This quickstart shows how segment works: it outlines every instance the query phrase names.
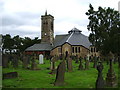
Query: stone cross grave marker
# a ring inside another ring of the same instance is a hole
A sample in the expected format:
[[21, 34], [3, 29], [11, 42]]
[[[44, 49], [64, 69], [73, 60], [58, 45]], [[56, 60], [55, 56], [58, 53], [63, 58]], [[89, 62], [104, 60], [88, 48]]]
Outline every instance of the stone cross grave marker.
[[102, 73], [103, 67], [102, 62], [99, 62], [97, 66], [98, 74], [98, 76], [96, 82], [96, 88], [104, 88], [105, 82], [103, 78]]
[[41, 53], [39, 56], [39, 64], [43, 64], [44, 63], [43, 59], [43, 55]]

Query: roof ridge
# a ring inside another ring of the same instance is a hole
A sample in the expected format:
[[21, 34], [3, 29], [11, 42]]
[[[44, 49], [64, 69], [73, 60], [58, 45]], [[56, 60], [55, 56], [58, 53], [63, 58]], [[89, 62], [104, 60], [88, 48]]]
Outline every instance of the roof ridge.
[[68, 42], [71, 37], [72, 37], [73, 33], [68, 37], [69, 38], [65, 41]]

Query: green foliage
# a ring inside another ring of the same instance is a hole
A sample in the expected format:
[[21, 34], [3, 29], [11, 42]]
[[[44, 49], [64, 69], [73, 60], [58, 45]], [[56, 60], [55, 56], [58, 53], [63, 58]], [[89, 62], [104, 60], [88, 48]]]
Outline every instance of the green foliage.
[[35, 37], [34, 39], [32, 39], [28, 37], [23, 38], [19, 37], [19, 35], [14, 36], [13, 38], [8, 34], [4, 35], [2, 35], [3, 37], [2, 41], [3, 39], [3, 50], [7, 50], [6, 49], [10, 51], [11, 54], [11, 50], [15, 49], [19, 51], [16, 52], [20, 53], [18, 52], [22, 52], [27, 48], [31, 46], [36, 43], [40, 43], [41, 41], [41, 40], [37, 38], [39, 37]]
[[115, 54], [119, 54], [120, 52], [119, 45], [120, 47], [120, 13], [118, 11], [114, 11], [116, 10], [109, 8], [111, 7], [105, 8], [99, 7], [97, 11], [96, 12], [91, 4], [90, 3], [88, 12], [86, 12], [86, 14], [88, 17], [89, 21], [89, 25], [87, 27], [89, 31], [91, 31], [89, 38], [90, 42], [97, 47], [97, 49], [103, 53], [104, 55], [109, 53], [110, 51]]
[[[52, 71], [50, 70], [46, 69], [50, 67], [50, 62], [49, 60], [45, 60], [45, 64], [40, 64], [39, 63], [38, 68], [42, 69], [40, 70], [29, 70], [21, 68], [20, 67], [17, 69], [11, 68], [13, 67], [7, 68], [3, 68], [3, 73], [17, 71], [19, 75], [19, 77], [17, 78], [11, 79], [7, 79], [3, 80], [3, 88], [33, 88], [93, 88], [95, 87], [95, 83], [97, 78], [97, 73], [98, 73], [96, 69], [95, 68], [91, 68], [93, 67], [93, 63], [91, 61], [90, 65], [90, 69], [88, 70], [78, 70], [78, 68], [79, 64], [76, 64], [74, 60], [73, 63], [73, 72], [65, 72], [65, 85], [63, 86], [54, 86], [55, 76], [57, 75], [52, 75], [48, 73]], [[105, 63], [104, 62], [103, 66], [104, 64], [103, 75], [105, 81], [106, 75], [108, 71], [109, 66]], [[113, 64], [115, 73], [116, 73], [116, 74], [118, 78], [118, 64]], [[56, 65], [57, 67], [61, 61], [60, 60], [54, 64]], [[83, 62], [84, 64], [84, 61]]]

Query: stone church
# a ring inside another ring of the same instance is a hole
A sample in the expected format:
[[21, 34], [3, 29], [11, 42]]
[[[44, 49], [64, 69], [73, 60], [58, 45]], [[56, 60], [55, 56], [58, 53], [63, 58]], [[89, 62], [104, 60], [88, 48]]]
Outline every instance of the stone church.
[[63, 55], [67, 56], [68, 55], [73, 56], [84, 57], [88, 55], [89, 54], [91, 56], [97, 55], [96, 48], [94, 48], [90, 42], [89, 43], [88, 37], [82, 34], [82, 31], [76, 28], [74, 28], [69, 31], [68, 30], [68, 34], [58, 35], [57, 34], [54, 39], [54, 18], [52, 15], [46, 13], [48, 12], [46, 11], [44, 16], [43, 14], [41, 17], [41, 43], [37, 44], [33, 44], [35, 45], [29, 47], [24, 51], [28, 54], [30, 54], [35, 53], [39, 55], [39, 54], [43, 54], [45, 56], [59, 56]]

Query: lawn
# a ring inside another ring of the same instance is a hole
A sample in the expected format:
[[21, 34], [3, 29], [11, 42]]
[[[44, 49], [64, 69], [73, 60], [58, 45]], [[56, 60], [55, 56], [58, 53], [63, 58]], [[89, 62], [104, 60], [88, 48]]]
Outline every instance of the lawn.
[[[78, 70], [78, 65], [80, 64], [77, 64], [73, 61], [72, 60], [73, 66], [73, 72], [65, 72], [65, 85], [63, 86], [54, 86], [55, 76], [57, 75], [53, 74], [55, 75], [52, 75], [48, 73], [52, 70], [46, 69], [50, 67], [50, 63], [49, 60], [45, 60], [45, 64], [39, 64], [38, 67], [42, 70], [29, 70], [23, 69], [21, 65], [19, 65], [19, 68], [15, 69], [11, 67], [7, 68], [3, 68], [3, 73], [11, 72], [16, 71], [17, 71], [19, 75], [18, 78], [10, 79], [4, 79], [2, 82], [3, 88], [95, 88], [95, 84], [97, 77], [97, 73], [98, 73], [96, 69], [94, 68], [92, 68], [94, 63], [90, 62], [90, 69], [88, 70]], [[105, 80], [107, 72], [108, 72], [109, 65], [107, 65], [104, 61], [103, 66], [104, 64], [103, 74], [104, 80]], [[113, 64], [114, 70], [116, 74], [117, 78], [118, 81], [118, 64]], [[57, 67], [58, 65], [61, 61], [59, 60], [56, 64]]]

